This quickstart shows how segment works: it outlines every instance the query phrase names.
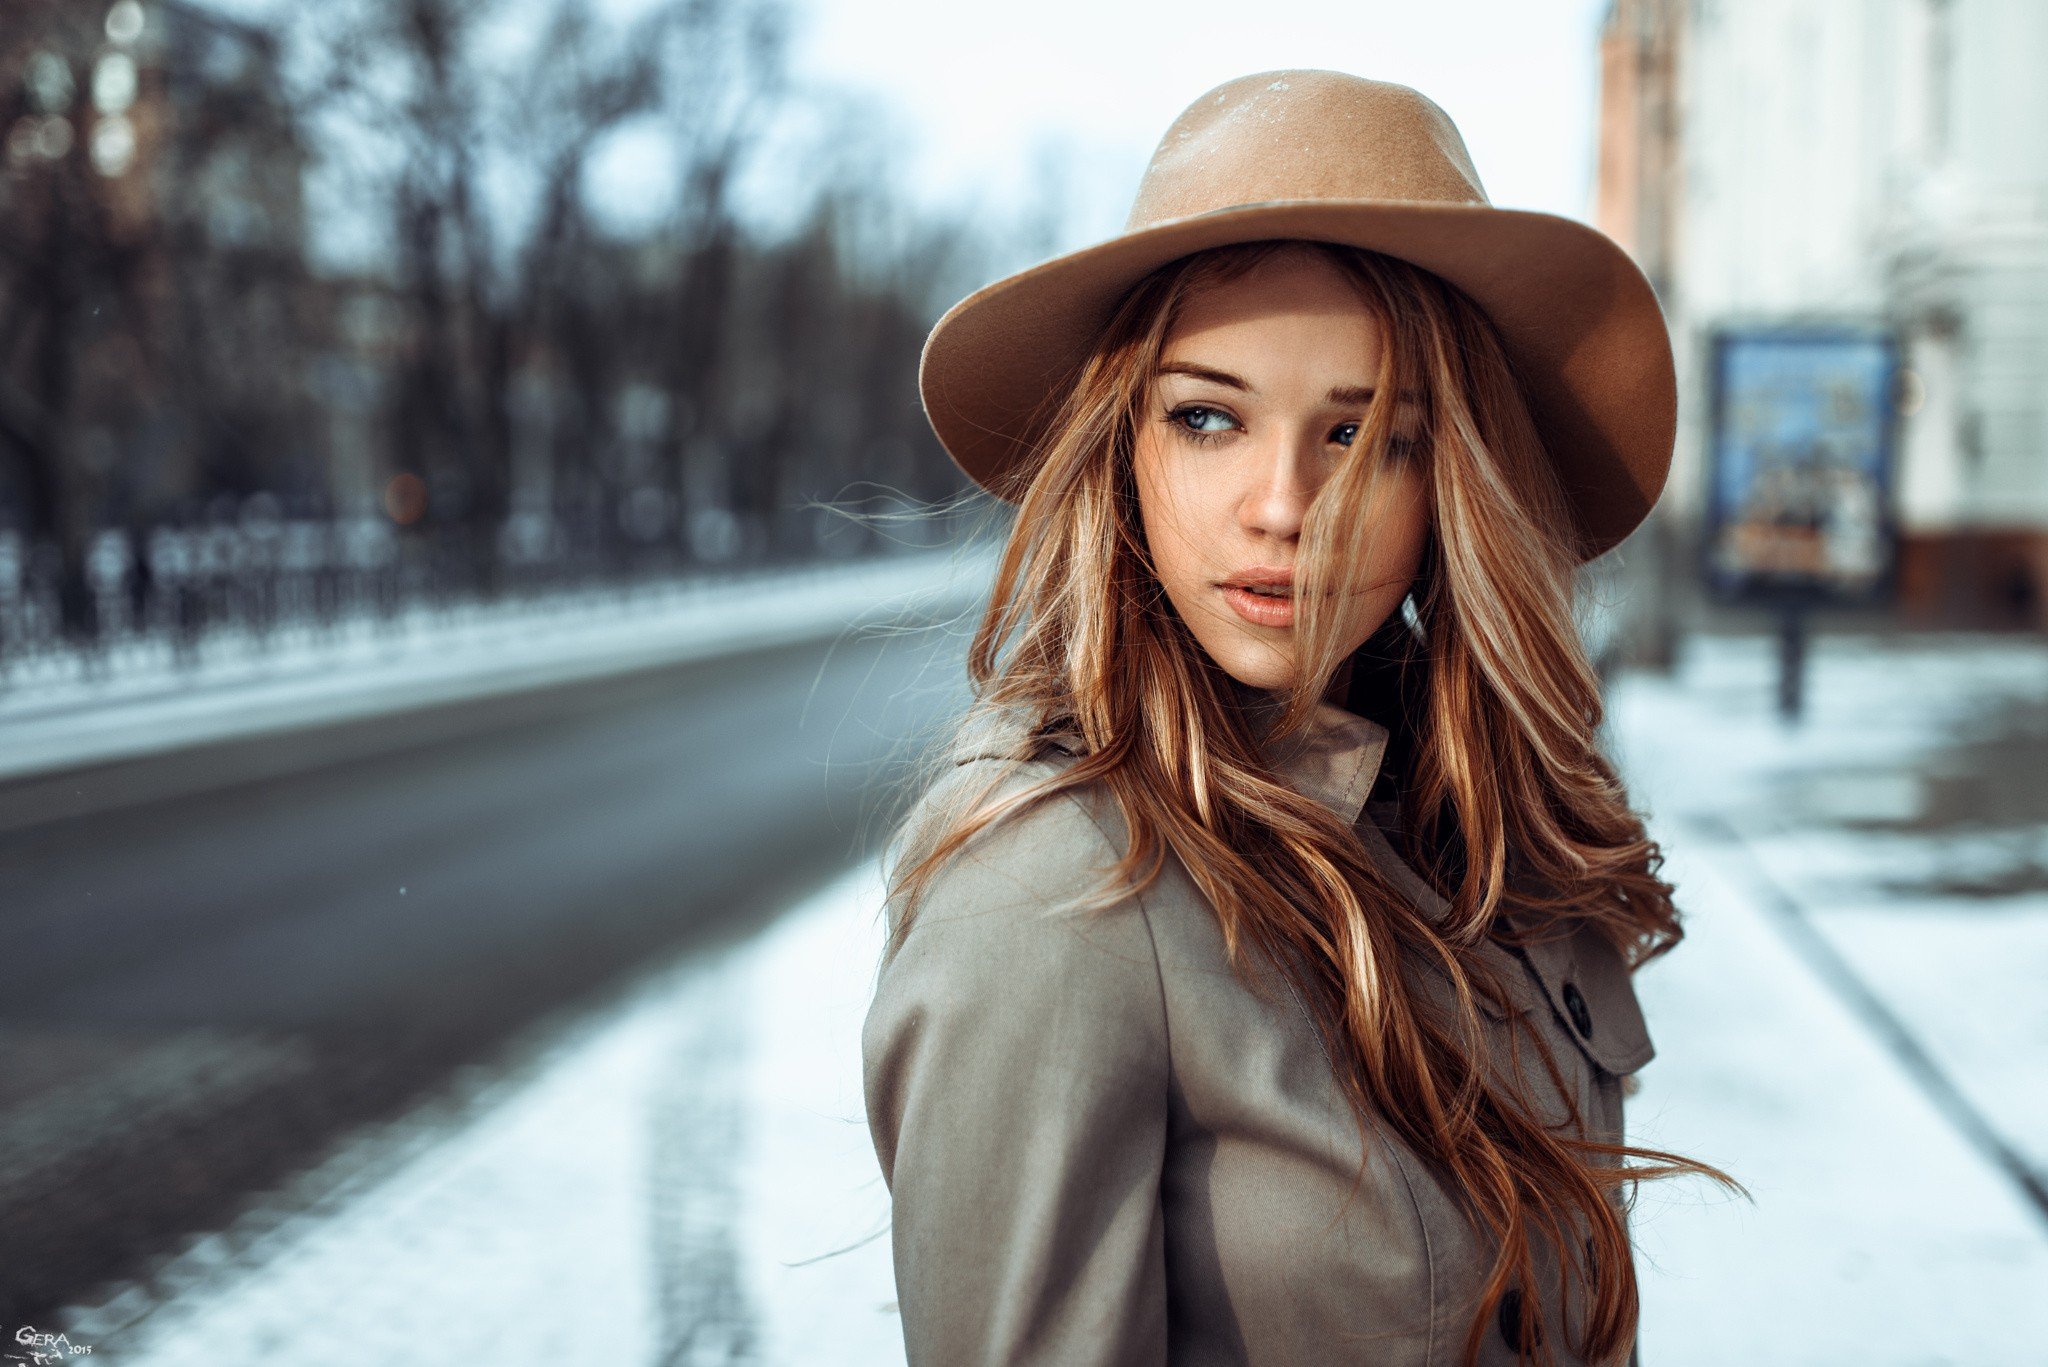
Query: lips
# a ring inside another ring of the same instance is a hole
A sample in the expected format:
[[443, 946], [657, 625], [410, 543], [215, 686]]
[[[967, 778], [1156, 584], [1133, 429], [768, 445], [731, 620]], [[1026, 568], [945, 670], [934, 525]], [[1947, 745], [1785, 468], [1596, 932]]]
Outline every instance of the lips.
[[1293, 627], [1293, 572], [1275, 567], [1256, 567], [1219, 583], [1218, 587], [1228, 605], [1239, 618], [1254, 626], [1283, 629]]
[[1262, 595], [1289, 596], [1293, 589], [1294, 574], [1292, 570], [1277, 567], [1255, 566], [1219, 582], [1219, 587], [1226, 589], [1241, 589]]

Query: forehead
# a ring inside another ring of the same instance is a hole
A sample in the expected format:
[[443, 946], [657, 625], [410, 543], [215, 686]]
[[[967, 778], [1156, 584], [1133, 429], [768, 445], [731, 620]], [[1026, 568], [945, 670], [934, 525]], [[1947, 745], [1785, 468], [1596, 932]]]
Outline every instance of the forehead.
[[1290, 255], [1268, 259], [1241, 276], [1192, 290], [1183, 300], [1164, 338], [1161, 361], [1196, 361], [1230, 369], [1262, 387], [1261, 378], [1313, 372], [1310, 379], [1368, 379], [1378, 371], [1384, 332], [1379, 316], [1350, 279], [1328, 263], [1315, 258]]

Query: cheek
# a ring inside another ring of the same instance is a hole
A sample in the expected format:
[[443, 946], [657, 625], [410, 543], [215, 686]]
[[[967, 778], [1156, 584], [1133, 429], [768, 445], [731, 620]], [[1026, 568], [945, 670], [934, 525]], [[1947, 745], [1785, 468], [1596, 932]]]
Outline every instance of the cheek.
[[1405, 471], [1395, 478], [1382, 477], [1369, 517], [1373, 528], [1372, 543], [1362, 565], [1357, 619], [1348, 625], [1354, 649], [1383, 624], [1412, 586], [1422, 564], [1432, 530], [1429, 488], [1421, 471]]
[[1389, 541], [1396, 566], [1410, 577], [1419, 566], [1431, 528], [1429, 488], [1422, 472], [1411, 468], [1389, 487], [1386, 494], [1388, 501], [1382, 524], [1391, 534]]
[[1187, 490], [1177, 478], [1170, 458], [1142, 447], [1138, 452], [1135, 471], [1142, 529], [1160, 579], [1170, 589], [1176, 587], [1199, 559], [1198, 513]]
[[1420, 567], [1432, 529], [1426, 495], [1418, 494], [1412, 514], [1408, 521], [1406, 568], [1411, 577]]

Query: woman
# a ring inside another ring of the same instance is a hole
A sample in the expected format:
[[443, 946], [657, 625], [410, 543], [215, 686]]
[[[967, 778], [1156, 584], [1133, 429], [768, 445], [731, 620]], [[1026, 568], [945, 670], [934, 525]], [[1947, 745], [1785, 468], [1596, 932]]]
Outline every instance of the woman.
[[868, 1118], [892, 1194], [899, 1303], [912, 1364], [1617, 1362], [1631, 1358], [1638, 1310], [1622, 1192], [1642, 1177], [1713, 1168], [1622, 1144], [1621, 1085], [1652, 1053], [1628, 974], [1681, 936], [1658, 852], [1594, 740], [1602, 703], [1571, 618], [1572, 571], [1639, 523], [1663, 482], [1676, 414], [1669, 347], [1648, 285], [1611, 241], [1567, 219], [1491, 208], [1449, 118], [1416, 91], [1332, 72], [1286, 70], [1226, 82], [1187, 108], [1155, 151], [1124, 235], [990, 285], [949, 310], [928, 339], [920, 380], [928, 414], [954, 460], [1018, 511], [968, 663], [977, 700], [904, 824], [889, 861], [889, 945], [863, 1037]]

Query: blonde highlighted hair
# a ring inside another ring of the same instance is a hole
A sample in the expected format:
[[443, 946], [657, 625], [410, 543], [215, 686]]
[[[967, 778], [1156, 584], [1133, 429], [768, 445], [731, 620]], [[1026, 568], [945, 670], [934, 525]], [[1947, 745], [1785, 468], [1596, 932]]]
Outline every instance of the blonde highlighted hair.
[[[1682, 934], [1659, 852], [1596, 740], [1604, 705], [1572, 615], [1577, 530], [1490, 320], [1454, 286], [1398, 259], [1341, 245], [1281, 239], [1220, 247], [1170, 262], [1126, 292], [1087, 359], [1049, 399], [1043, 438], [1006, 495], [1018, 508], [967, 658], [975, 708], [1025, 708], [1080, 739], [1078, 759], [997, 809], [964, 802], [885, 870], [889, 899], [900, 907], [890, 952], [910, 928], [918, 899], [947, 860], [985, 827], [1071, 789], [1099, 783], [1122, 811], [1130, 846], [1093, 905], [1106, 906], [1157, 879], [1169, 850], [1213, 906], [1234, 963], [1248, 942], [1289, 977], [1322, 1032], [1363, 1136], [1384, 1125], [1439, 1170], [1499, 1250], [1464, 1347], [1475, 1362], [1487, 1321], [1510, 1286], [1534, 1283], [1537, 1238], [1586, 1290], [1581, 1352], [1593, 1362], [1619, 1359], [1633, 1340], [1639, 1305], [1622, 1199], [1640, 1179], [1692, 1171], [1738, 1186], [1718, 1170], [1664, 1151], [1594, 1141], [1548, 1128], [1524, 1099], [1494, 1084], [1477, 998], [1505, 993], [1469, 951], [1516, 907], [1547, 937], [1591, 925], [1636, 966], [1676, 945]], [[1449, 901], [1436, 923], [1401, 896], [1344, 821], [1267, 770], [1233, 682], [1205, 653], [1165, 599], [1141, 534], [1132, 457], [1161, 353], [1187, 298], [1285, 252], [1311, 252], [1340, 270], [1385, 331], [1378, 394], [1418, 393], [1421, 427], [1397, 430], [1393, 403], [1373, 404], [1352, 449], [1307, 511], [1297, 558], [1296, 674], [1270, 735], [1299, 730], [1348, 660], [1352, 709], [1376, 713], [1393, 735], [1387, 762], [1402, 785], [1402, 852]], [[1422, 462], [1432, 518], [1422, 568], [1404, 603], [1358, 652], [1345, 654], [1381, 473], [1394, 461]], [[1404, 955], [1435, 965], [1451, 982], [1459, 1009], [1446, 1020], [1396, 967]], [[1524, 1360], [1551, 1361], [1540, 1303], [1524, 1302]]]

